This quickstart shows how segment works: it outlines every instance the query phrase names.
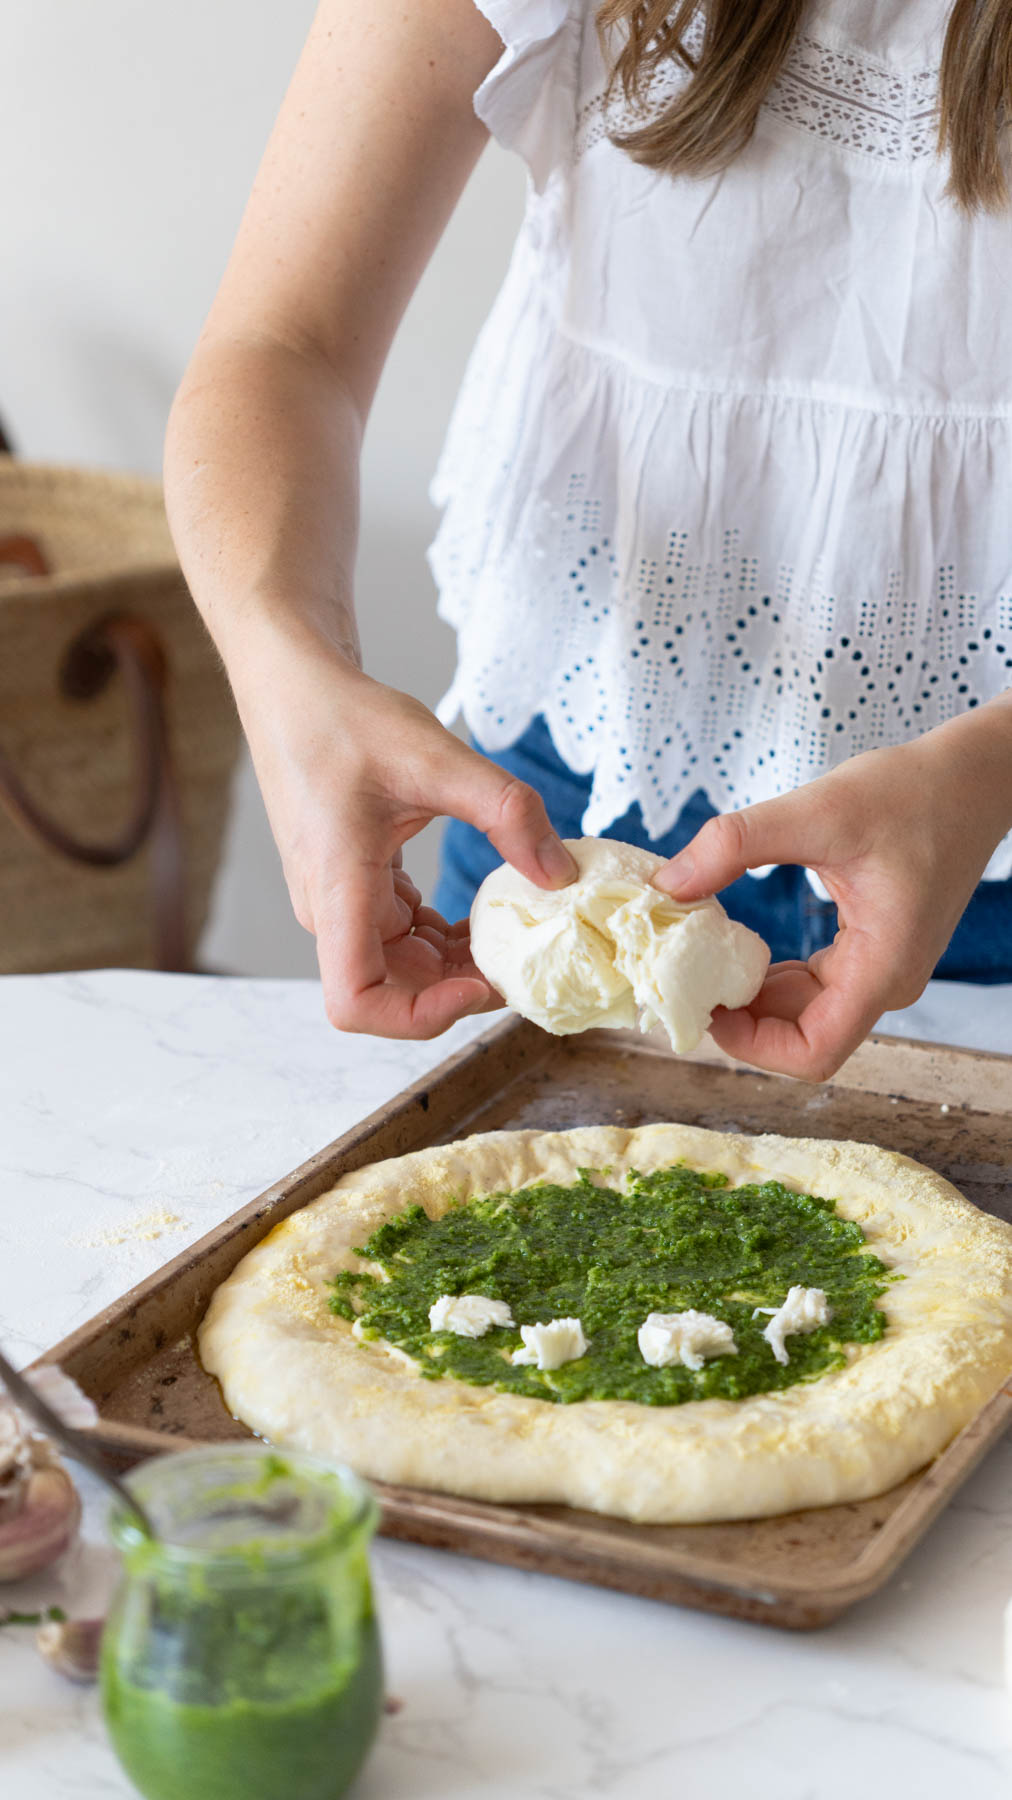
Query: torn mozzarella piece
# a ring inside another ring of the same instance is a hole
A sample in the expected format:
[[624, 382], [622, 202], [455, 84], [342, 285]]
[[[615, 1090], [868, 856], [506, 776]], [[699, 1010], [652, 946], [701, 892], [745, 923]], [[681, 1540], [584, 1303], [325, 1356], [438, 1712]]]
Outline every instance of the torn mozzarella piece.
[[665, 1367], [678, 1363], [691, 1370], [699, 1370], [707, 1358], [738, 1353], [731, 1326], [711, 1315], [693, 1309], [678, 1313], [666, 1314], [651, 1312], [637, 1332], [637, 1341], [644, 1360], [653, 1367]]
[[587, 838], [566, 841], [580, 874], [569, 886], [553, 891], [540, 889], [507, 864], [493, 871], [481, 885], [471, 911], [471, 952], [480, 971], [516, 1010], [551, 1033], [562, 1035], [602, 1026], [650, 1028], [662, 1024], [676, 1053], [694, 1049], [709, 1025], [714, 1006], [740, 1007], [755, 998], [769, 963], [769, 949], [757, 935], [729, 918], [716, 898], [680, 903], [651, 885], [664, 860], [651, 852], [610, 840]]
[[830, 1321], [831, 1313], [824, 1290], [796, 1285], [789, 1289], [784, 1303], [778, 1308], [761, 1307], [754, 1309], [753, 1318], [763, 1314], [771, 1315], [763, 1334], [777, 1361], [785, 1366], [790, 1360], [783, 1340], [790, 1335], [806, 1335]]
[[432, 1330], [446, 1330], [463, 1337], [480, 1338], [492, 1327], [513, 1326], [509, 1303], [482, 1295], [465, 1294], [456, 1296], [443, 1295], [429, 1307], [429, 1322]]
[[514, 1364], [531, 1364], [542, 1370], [553, 1370], [570, 1361], [579, 1359], [586, 1353], [588, 1346], [579, 1318], [558, 1318], [546, 1323], [520, 1326], [523, 1347], [514, 1351], [511, 1359]]

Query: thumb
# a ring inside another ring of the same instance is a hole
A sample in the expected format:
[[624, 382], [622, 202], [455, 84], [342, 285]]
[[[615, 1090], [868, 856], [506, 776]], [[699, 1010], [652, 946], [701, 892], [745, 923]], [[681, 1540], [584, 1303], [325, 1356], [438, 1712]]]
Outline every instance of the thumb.
[[558, 888], [575, 880], [580, 870], [551, 824], [542, 799], [534, 789], [454, 738], [450, 740], [455, 748], [441, 772], [438, 797], [439, 810], [473, 825], [485, 834], [506, 861], [540, 887]]
[[781, 863], [805, 865], [816, 859], [822, 847], [807, 843], [804, 812], [795, 795], [787, 795], [734, 812], [718, 815], [707, 821], [687, 846], [657, 872], [652, 885], [680, 900], [693, 900], [713, 895], [749, 871]]

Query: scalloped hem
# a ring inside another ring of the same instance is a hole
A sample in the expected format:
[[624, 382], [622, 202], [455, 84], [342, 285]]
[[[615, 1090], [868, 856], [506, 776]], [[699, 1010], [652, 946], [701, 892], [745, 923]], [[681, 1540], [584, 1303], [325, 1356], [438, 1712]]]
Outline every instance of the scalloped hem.
[[[617, 791], [600, 781], [602, 756], [588, 758], [573, 740], [570, 725], [550, 704], [531, 703], [525, 711], [513, 711], [508, 727], [504, 719], [491, 721], [486, 708], [463, 693], [459, 673], [435, 709], [438, 720], [449, 729], [462, 716], [470, 733], [490, 751], [507, 749], [519, 740], [539, 716], [543, 717], [558, 756], [573, 771], [593, 777], [593, 789], [580, 825], [587, 836], [598, 836], [635, 805], [639, 806], [649, 836], [661, 840], [673, 827], [693, 794], [702, 791], [711, 807], [718, 813], [741, 809], [721, 784], [695, 769], [689, 780], [673, 784], [664, 800], [646, 792], [635, 779]], [[981, 881], [996, 882], [1012, 879], [1012, 831], [997, 846], [981, 876]], [[831, 898], [816, 871], [805, 868], [806, 879], [818, 898], [827, 902]], [[764, 791], [751, 797], [748, 805], [779, 797], [784, 790], [768, 782]], [[776, 865], [765, 865], [746, 871], [753, 879], [764, 880]], [[813, 770], [810, 780], [830, 770]]]

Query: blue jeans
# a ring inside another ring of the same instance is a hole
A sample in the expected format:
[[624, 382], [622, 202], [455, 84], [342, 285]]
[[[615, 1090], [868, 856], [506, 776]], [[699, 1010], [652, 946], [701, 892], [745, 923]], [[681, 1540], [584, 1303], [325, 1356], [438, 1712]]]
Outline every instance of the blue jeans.
[[[837, 926], [835, 905], [818, 899], [800, 868], [782, 865], [760, 880], [746, 874], [720, 893], [728, 914], [757, 931], [769, 944], [774, 962], [808, 957], [832, 941]], [[1012, 881], [988, 881], [978, 885], [934, 974], [942, 978], [990, 984], [1012, 981]], [[500, 766], [540, 792], [552, 822], [561, 837], [582, 836], [580, 822], [589, 798], [592, 777], [574, 773], [559, 757], [543, 719], [538, 718], [515, 744], [500, 753], [483, 752]], [[434, 905], [451, 921], [466, 916], [479, 883], [501, 860], [486, 838], [473, 827], [453, 819], [445, 829]], [[648, 837], [637, 804], [602, 834], [671, 857], [689, 841], [714, 811], [700, 790], [686, 804], [676, 824], [659, 840]]]

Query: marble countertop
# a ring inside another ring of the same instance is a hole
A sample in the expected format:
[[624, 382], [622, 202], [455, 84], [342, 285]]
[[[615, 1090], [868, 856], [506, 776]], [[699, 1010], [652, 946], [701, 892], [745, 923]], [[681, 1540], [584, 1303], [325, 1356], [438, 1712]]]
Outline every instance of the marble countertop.
[[[787, 1800], [848, 1800], [911, 1791], [921, 1800], [1007, 1800], [1012, 1773], [1012, 1706], [1002, 1681], [1002, 1610], [1012, 1591], [1012, 1439], [997, 1447], [888, 1587], [822, 1633], [799, 1635], [698, 1614], [382, 1539], [374, 1552], [392, 1692], [401, 1700], [353, 1794], [362, 1800], [738, 1800], [743, 1790]], [[409, 1045], [342, 1037], [325, 1024], [315, 983], [105, 973], [0, 979], [0, 1343], [27, 1362], [482, 1028], [470, 1020], [434, 1045]], [[133, 1793], [106, 1744], [94, 1690], [74, 1689], [38, 1662], [29, 1629], [0, 1631], [0, 1793], [4, 1800], [113, 1800]], [[1012, 1053], [1012, 989], [934, 984], [916, 1007], [884, 1019], [880, 1028]], [[98, 1493], [82, 1476], [87, 1509], [82, 1543], [55, 1571], [0, 1593], [7, 1605], [90, 1610], [112, 1578]]]

